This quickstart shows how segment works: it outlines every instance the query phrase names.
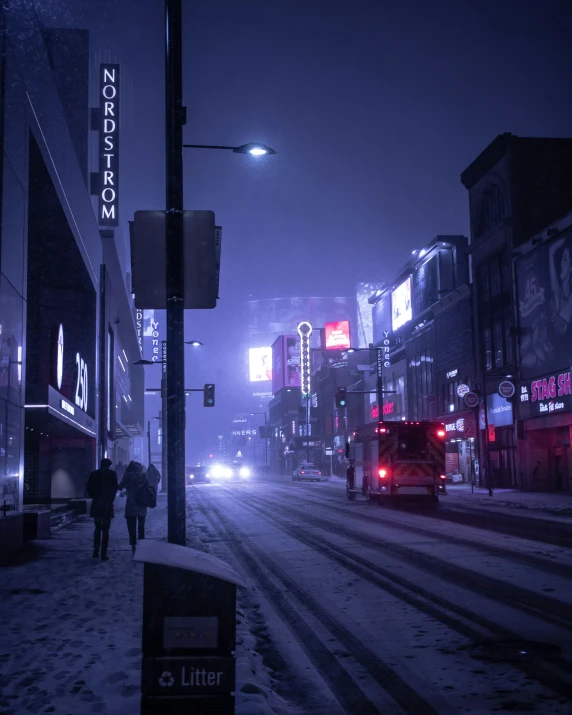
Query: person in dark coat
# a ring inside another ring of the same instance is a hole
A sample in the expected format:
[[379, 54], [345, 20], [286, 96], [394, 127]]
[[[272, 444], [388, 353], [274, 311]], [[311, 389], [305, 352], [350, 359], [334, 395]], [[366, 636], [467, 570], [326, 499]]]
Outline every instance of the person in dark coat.
[[157, 494], [159, 484], [161, 480], [161, 476], [159, 470], [152, 464], [150, 464], [147, 470], [147, 478], [149, 483], [154, 489]]
[[353, 490], [355, 485], [355, 469], [352, 461], [350, 463], [347, 469], [346, 474], [348, 485], [350, 490]]
[[125, 508], [125, 516], [127, 523], [130, 544], [134, 554], [137, 541], [145, 538], [145, 520], [147, 512], [147, 507], [141, 503], [141, 499], [143, 488], [147, 482], [147, 476], [143, 465], [135, 461], [131, 461], [125, 470], [124, 475], [119, 486], [119, 490], [125, 490], [127, 498]]
[[101, 546], [101, 559], [105, 561], [109, 559], [107, 554], [111, 521], [114, 516], [114, 500], [118, 490], [118, 481], [116, 472], [110, 469], [112, 464], [111, 460], [103, 458], [99, 469], [92, 472], [89, 477], [87, 485], [87, 493], [92, 499], [90, 515], [94, 520], [95, 529], [94, 534], [93, 558], [98, 558]]

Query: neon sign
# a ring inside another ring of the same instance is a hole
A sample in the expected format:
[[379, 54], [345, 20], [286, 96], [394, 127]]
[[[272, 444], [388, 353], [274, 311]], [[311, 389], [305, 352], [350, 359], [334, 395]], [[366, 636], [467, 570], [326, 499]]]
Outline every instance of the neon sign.
[[558, 375], [557, 377], [553, 376], [533, 381], [531, 384], [531, 398], [532, 402], [543, 400], [552, 399], [556, 397], [561, 397], [572, 394], [572, 382], [570, 372], [566, 372]]
[[297, 329], [300, 336], [301, 360], [301, 391], [303, 396], [310, 395], [310, 375], [311, 371], [310, 364], [310, 336], [312, 332], [312, 326], [308, 321], [304, 321], [298, 324]]

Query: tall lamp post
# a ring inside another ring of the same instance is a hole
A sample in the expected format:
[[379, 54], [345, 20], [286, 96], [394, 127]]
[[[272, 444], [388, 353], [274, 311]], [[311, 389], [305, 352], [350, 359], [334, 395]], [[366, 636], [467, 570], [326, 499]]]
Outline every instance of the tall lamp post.
[[183, 176], [182, 147], [229, 150], [258, 157], [276, 152], [261, 144], [248, 144], [237, 147], [213, 145], [183, 145], [183, 127], [186, 122], [186, 109], [183, 105], [182, 84], [182, 0], [165, 0], [165, 71], [166, 207], [166, 308], [167, 340], [166, 383], [167, 425], [168, 517], [168, 542], [186, 546], [185, 459], [185, 402], [184, 379], [184, 267], [183, 198]]
[[265, 445], [265, 468], [268, 469], [268, 443], [267, 424], [266, 411], [264, 412], [254, 412], [250, 413], [251, 416], [260, 415], [264, 415], [264, 423]]

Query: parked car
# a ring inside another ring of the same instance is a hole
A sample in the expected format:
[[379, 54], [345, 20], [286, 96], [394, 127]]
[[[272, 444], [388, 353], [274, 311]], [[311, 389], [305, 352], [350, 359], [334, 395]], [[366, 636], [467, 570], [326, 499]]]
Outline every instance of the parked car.
[[306, 480], [311, 481], [322, 481], [322, 473], [313, 463], [302, 463], [293, 471], [292, 480], [295, 481], [302, 481]]

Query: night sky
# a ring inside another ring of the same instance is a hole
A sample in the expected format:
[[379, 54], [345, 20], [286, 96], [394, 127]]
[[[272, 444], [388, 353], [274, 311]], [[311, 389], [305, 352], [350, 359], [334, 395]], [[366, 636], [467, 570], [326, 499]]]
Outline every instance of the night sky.
[[[423, 244], [439, 233], [469, 234], [468, 199], [458, 175], [497, 134], [508, 131], [523, 136], [570, 136], [572, 127], [572, 7], [569, 1], [447, 0], [391, 3], [380, 0], [272, 0], [184, 0], [184, 100], [189, 112], [184, 140], [191, 143], [238, 144], [258, 140], [275, 148], [279, 155], [259, 161], [225, 152], [186, 151], [185, 158], [186, 208], [213, 209], [223, 230], [221, 302], [215, 311], [187, 316], [187, 335], [219, 346], [241, 299], [290, 295], [351, 295], [356, 280], [386, 280]], [[163, 3], [159, 0], [56, 0], [42, 3], [41, 17], [49, 25], [85, 27], [91, 30], [92, 53], [121, 63], [126, 98], [121, 137], [121, 218], [125, 228], [135, 209], [164, 209], [164, 68]], [[199, 362], [213, 360], [207, 349]]]

